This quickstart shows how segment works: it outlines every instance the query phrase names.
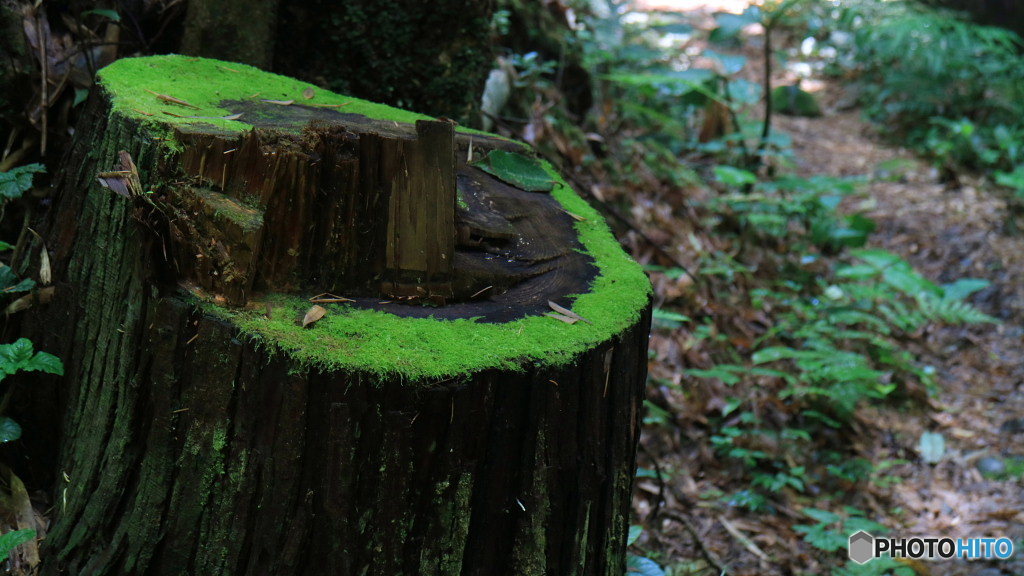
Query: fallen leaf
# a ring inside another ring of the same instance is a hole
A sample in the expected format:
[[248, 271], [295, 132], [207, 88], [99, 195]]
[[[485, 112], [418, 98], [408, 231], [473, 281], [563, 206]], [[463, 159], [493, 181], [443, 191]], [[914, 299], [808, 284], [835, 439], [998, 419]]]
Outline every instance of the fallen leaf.
[[160, 100], [170, 103], [194, 109], [200, 109], [199, 107], [192, 104], [184, 100], [171, 96], [164, 94], [158, 93], [151, 90], [145, 89], [145, 91], [150, 93], [156, 96]]
[[352, 103], [351, 101], [337, 104], [326, 104], [310, 103], [309, 106], [315, 106], [329, 108], [334, 108], [346, 106]]
[[225, 120], [237, 120], [242, 117], [242, 113], [235, 114], [222, 116], [178, 116], [176, 117], [191, 119], [202, 119]]
[[8, 304], [4, 311], [5, 314], [11, 314], [25, 310], [31, 307], [34, 302], [34, 298], [32, 294], [28, 294], [21, 297]]
[[941, 434], [933, 432], [923, 432], [920, 438], [918, 446], [918, 450], [922, 458], [926, 463], [935, 464], [939, 462], [945, 453], [945, 442], [944, 438]]
[[313, 305], [306, 313], [302, 321], [302, 325], [304, 328], [310, 326], [326, 316], [327, 310], [321, 306], [317, 305]]
[[546, 316], [560, 321], [571, 325], [576, 323], [579, 319], [552, 312], [549, 312], [544, 314]]
[[311, 88], [307, 88], [303, 90], [302, 94], [305, 99], [313, 99], [315, 95], [315, 91]]
[[554, 302], [549, 300], [548, 303], [549, 307], [556, 312], [568, 317], [589, 324], [593, 323], [577, 314], [566, 308], [561, 306]]
[[477, 162], [474, 166], [511, 185], [526, 191], [539, 192], [550, 192], [554, 187], [555, 182], [537, 159], [520, 153], [497, 150], [491, 150], [483, 161]]
[[[28, 493], [22, 481], [11, 471], [9, 477], [10, 489], [15, 511], [16, 523], [19, 530], [36, 530], [35, 516]], [[40, 563], [37, 539], [33, 538], [23, 544], [21, 550], [22, 557], [30, 567], [34, 567]]]
[[264, 99], [261, 101], [268, 103], [280, 105], [285, 106], [289, 106], [293, 104], [295, 100], [278, 100]]
[[38, 303], [43, 304], [48, 304], [52, 299], [55, 292], [55, 286], [48, 286], [38, 290], [37, 295]]
[[48, 251], [44, 245], [41, 250], [40, 261], [40, 271], [39, 276], [41, 285], [48, 285], [52, 282], [51, 266]]

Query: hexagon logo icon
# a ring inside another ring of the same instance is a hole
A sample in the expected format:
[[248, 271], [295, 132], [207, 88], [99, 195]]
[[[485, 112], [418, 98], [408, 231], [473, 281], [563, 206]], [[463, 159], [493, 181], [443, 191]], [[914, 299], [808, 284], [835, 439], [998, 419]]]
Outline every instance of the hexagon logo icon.
[[848, 554], [850, 559], [858, 564], [864, 564], [874, 558], [874, 540], [873, 536], [865, 531], [859, 531], [849, 537], [848, 550]]

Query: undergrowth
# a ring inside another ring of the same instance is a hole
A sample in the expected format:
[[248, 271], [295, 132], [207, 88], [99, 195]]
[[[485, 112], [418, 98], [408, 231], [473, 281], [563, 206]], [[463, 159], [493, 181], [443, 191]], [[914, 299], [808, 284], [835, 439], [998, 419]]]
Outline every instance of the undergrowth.
[[[647, 453], [638, 477], [661, 487], [643, 508], [631, 533], [630, 571], [647, 575], [720, 573], [724, 567], [706, 550], [687, 561], [665, 557], [657, 533], [666, 492], [687, 503], [677, 485], [696, 472], [677, 469], [667, 446], [691, 446], [702, 476], [715, 476], [715, 489], [699, 494], [700, 504], [684, 503], [692, 515], [735, 513], [780, 516], [799, 509], [804, 519], [790, 526], [792, 536], [802, 539], [814, 560], [789, 558], [807, 573], [907, 575], [907, 567], [879, 560], [866, 568], [845, 564], [845, 540], [856, 526], [884, 533], [878, 514], [864, 509], [863, 492], [882, 493], [898, 479], [889, 472], [899, 461], [874, 461], [863, 450], [865, 409], [916, 410], [937, 388], [934, 369], [920, 361], [914, 344], [937, 325], [996, 322], [968, 302], [988, 282], [967, 278], [941, 286], [922, 276], [900, 256], [869, 245], [875, 226], [858, 189], [863, 179], [796, 176], [789, 137], [771, 129], [770, 85], [749, 80], [747, 57], [738, 50], [750, 25], [799, 28], [791, 37], [818, 33], [822, 44], [852, 42], [873, 48], [856, 51], [856, 61], [839, 62], [838, 50], [831, 52], [831, 65], [860, 66], [869, 113], [926, 144], [929, 138], [946, 138], [952, 125], [929, 121], [937, 114], [991, 127], [993, 154], [974, 154], [979, 160], [1009, 167], [1016, 161], [1016, 148], [997, 141], [1014, 139], [1019, 71], [1000, 68], [1017, 45], [1005, 32], [946, 20], [946, 16], [895, 2], [820, 3], [767, 2], [740, 15], [718, 14], [710, 36], [693, 28], [684, 13], [635, 14], [615, 2], [592, 12], [578, 35], [586, 62], [596, 78], [597, 106], [581, 127], [567, 121], [545, 87], [518, 96], [545, 109], [545, 117], [530, 120], [545, 133], [588, 133], [585, 150], [573, 149], [567, 136], [554, 151], [602, 184], [593, 199], [627, 222], [635, 252], [646, 253], [657, 290], [647, 409]], [[950, 67], [951, 51], [964, 61], [990, 60], [983, 71]], [[960, 151], [935, 149], [943, 162], [961, 162]], [[875, 20], [886, 9], [905, 20]], [[531, 70], [543, 70], [544, 62], [531, 61]], [[905, 92], [916, 82], [924, 83], [915, 93]], [[1002, 97], [985, 101], [981, 96], [996, 92]]]

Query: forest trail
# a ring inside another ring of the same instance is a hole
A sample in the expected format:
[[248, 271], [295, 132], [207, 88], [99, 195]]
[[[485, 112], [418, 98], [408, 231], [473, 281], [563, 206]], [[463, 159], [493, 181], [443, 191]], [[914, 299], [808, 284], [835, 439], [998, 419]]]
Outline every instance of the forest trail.
[[[941, 183], [936, 170], [907, 151], [883, 144], [876, 128], [867, 123], [857, 110], [835, 111], [826, 106], [825, 115], [817, 119], [778, 117], [775, 126], [792, 136], [798, 176], [867, 176], [864, 199], [879, 227], [868, 244], [900, 254], [935, 283], [946, 283], [961, 278], [983, 278], [993, 282], [972, 301], [1002, 324], [942, 327], [923, 335], [922, 359], [935, 368], [940, 393], [929, 399], [922, 393], [920, 401], [932, 403], [932, 411], [885, 410], [869, 412], [875, 417], [861, 425], [877, 429], [878, 444], [866, 449], [874, 461], [906, 460], [890, 469], [901, 481], [893, 487], [891, 502], [865, 503], [876, 510], [887, 510], [893, 532], [922, 536], [1009, 536], [1019, 544], [1024, 536], [1024, 491], [1019, 470], [1024, 454], [1024, 260], [1024, 237], [1003, 233], [1008, 211], [998, 192], [979, 178], [961, 178], [959, 182]], [[1014, 561], [990, 564], [945, 562], [929, 563], [930, 575], [985, 576], [1024, 574], [1024, 555], [1018, 551]], [[936, 466], [925, 463], [915, 453], [922, 432], [940, 432], [946, 441], [946, 454]], [[1009, 480], [986, 479], [978, 469], [1000, 465], [1018, 468]], [[838, 102], [838, 87], [831, 87], [824, 99]], [[895, 506], [903, 510], [899, 515], [891, 513]]]
[[[1024, 235], [1007, 234], [1008, 206], [999, 190], [980, 176], [963, 176], [948, 182], [927, 160], [884, 140], [884, 127], [873, 125], [852, 105], [853, 93], [838, 80], [813, 79], [802, 84], [819, 97], [825, 115], [817, 118], [773, 117], [775, 129], [791, 136], [794, 165], [783, 170], [798, 177], [829, 176], [863, 179], [858, 195], [846, 201], [863, 210], [879, 224], [868, 245], [901, 255], [931, 281], [942, 284], [965, 278], [987, 279], [992, 284], [968, 299], [982, 311], [1000, 320], [999, 325], [931, 326], [911, 346], [922, 362], [934, 368], [937, 393], [909, 389], [910, 402], [859, 411], [857, 427], [863, 442], [855, 451], [885, 471], [854, 489], [848, 502], [899, 536], [1011, 537], [1019, 550], [1010, 562], [926, 562], [912, 565], [917, 576], [1024, 576], [1024, 461]], [[835, 565], [817, 564], [794, 541], [793, 525], [808, 522], [800, 510], [783, 506], [774, 514], [744, 512], [735, 507], [725, 514], [697, 500], [734, 486], [705, 444], [690, 445], [686, 434], [672, 440], [650, 431], [643, 439], [648, 458], [660, 454], [661, 466], [676, 475], [664, 495], [652, 481], [640, 481], [640, 500], [665, 497], [665, 520], [653, 536], [681, 566], [673, 574], [710, 574], [700, 568], [704, 558], [718, 558], [730, 574], [828, 574], [847, 563], [845, 546], [835, 553]], [[684, 12], [699, 30], [714, 25], [710, 14], [719, 10], [739, 13], [749, 3], [736, 0], [642, 0], [636, 8]], [[760, 84], [763, 35], [753, 29], [741, 50], [748, 63], [739, 76]], [[941, 433], [946, 450], [938, 464], [927, 464], [917, 450], [923, 432]], [[780, 64], [773, 75], [776, 86], [793, 83], [797, 78]], [[808, 495], [807, 504], [814, 506], [816, 497]], [[727, 516], [734, 529], [724, 525]]]

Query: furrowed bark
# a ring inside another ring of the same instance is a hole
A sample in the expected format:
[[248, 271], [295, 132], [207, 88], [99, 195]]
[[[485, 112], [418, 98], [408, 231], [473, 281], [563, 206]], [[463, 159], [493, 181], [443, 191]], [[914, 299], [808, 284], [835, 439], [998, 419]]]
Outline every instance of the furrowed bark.
[[[171, 136], [111, 106], [117, 95], [101, 89], [89, 102], [58, 185], [58, 207], [45, 232], [58, 288], [51, 306], [33, 311], [34, 339], [66, 361], [56, 520], [44, 544], [43, 574], [252, 575], [621, 575], [625, 569], [625, 543], [646, 364], [650, 301], [633, 321], [564, 362], [531, 361], [446, 375], [411, 376], [311, 363], [219, 312], [262, 306], [270, 290], [352, 295], [351, 309], [384, 311], [410, 322], [510, 322], [549, 310], [547, 302], [588, 291], [597, 264], [582, 248], [570, 218], [551, 195], [515, 189], [466, 162], [470, 137], [477, 148], [524, 150], [521, 145], [482, 135], [456, 134], [451, 123], [427, 120], [406, 124], [320, 110], [255, 104], [266, 112], [251, 130], [234, 134], [199, 123], [175, 127]], [[116, 174], [124, 151], [138, 168], [138, 185]], [[285, 323], [315, 346], [320, 325], [304, 328]], [[483, 286], [491, 286], [491, 295], [472, 297]], [[472, 345], [500, 347], [502, 342], [476, 341]]]

